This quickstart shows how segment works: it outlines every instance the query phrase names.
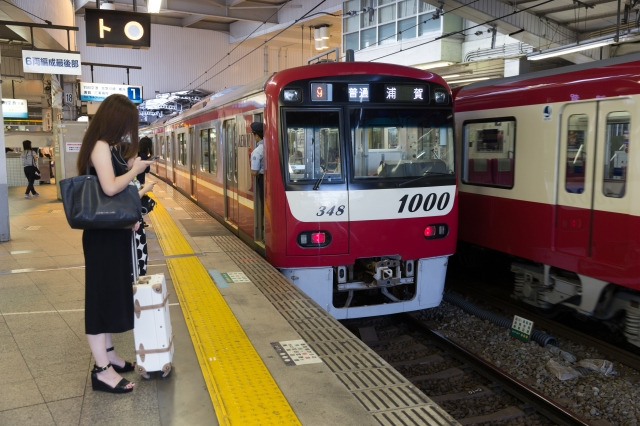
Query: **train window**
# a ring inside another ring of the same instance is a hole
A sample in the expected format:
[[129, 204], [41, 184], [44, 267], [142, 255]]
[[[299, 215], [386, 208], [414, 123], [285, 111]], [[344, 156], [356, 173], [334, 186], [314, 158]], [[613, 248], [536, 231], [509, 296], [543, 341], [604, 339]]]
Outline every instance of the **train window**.
[[317, 111], [307, 111], [289, 110], [284, 112], [284, 126], [286, 138], [286, 150], [285, 155], [288, 160], [288, 175], [291, 182], [295, 182], [318, 179], [324, 176], [323, 182], [327, 183], [344, 180], [341, 165], [340, 135], [339, 131], [340, 117], [340, 111], [322, 110], [322, 115]]
[[576, 114], [568, 116], [567, 135], [567, 149], [565, 179], [565, 191], [572, 193], [583, 193], [585, 185], [585, 167], [587, 156], [587, 150], [585, 142], [585, 135], [588, 129], [588, 116], [585, 114]]
[[200, 135], [201, 148], [200, 152], [201, 154], [200, 169], [203, 171], [216, 174], [217, 170], [217, 137], [216, 128], [201, 130]]
[[627, 112], [612, 112], [607, 115], [605, 139], [604, 174], [603, 191], [605, 196], [617, 198], [622, 198], [625, 194], [627, 175], [627, 160], [629, 149], [629, 137], [630, 121], [631, 115]]
[[513, 188], [514, 181], [516, 120], [511, 117], [488, 120], [472, 121], [463, 123], [462, 138], [463, 136], [462, 151], [463, 182], [468, 184], [487, 185], [508, 188]]
[[186, 165], [187, 163], [187, 146], [186, 135], [185, 133], [181, 133], [177, 135], [178, 147], [178, 164], [182, 165]]
[[354, 177], [362, 179], [401, 178], [419, 177], [431, 174], [454, 174], [454, 166], [452, 126], [451, 114], [445, 111], [433, 110], [426, 113], [422, 109], [354, 108], [350, 110], [350, 129], [354, 167]]

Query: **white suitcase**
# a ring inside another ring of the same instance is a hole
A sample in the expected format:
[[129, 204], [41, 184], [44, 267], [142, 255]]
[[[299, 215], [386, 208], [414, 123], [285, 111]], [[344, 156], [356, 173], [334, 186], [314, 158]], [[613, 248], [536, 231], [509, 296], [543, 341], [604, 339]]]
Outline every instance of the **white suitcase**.
[[162, 377], [166, 377], [170, 373], [174, 349], [166, 285], [164, 274], [156, 274], [148, 276], [140, 276], [133, 288], [134, 298], [134, 337], [136, 353], [136, 368], [143, 378], [150, 378], [150, 372], [163, 372]]

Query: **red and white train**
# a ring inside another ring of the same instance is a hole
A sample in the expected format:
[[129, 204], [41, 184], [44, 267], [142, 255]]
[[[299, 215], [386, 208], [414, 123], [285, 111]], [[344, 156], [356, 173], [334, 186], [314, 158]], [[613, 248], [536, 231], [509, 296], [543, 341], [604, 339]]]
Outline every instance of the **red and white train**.
[[[140, 131], [154, 140], [155, 154], [162, 156], [153, 172], [179, 189], [262, 254], [287, 277], [335, 317], [341, 319], [395, 313], [437, 306], [441, 301], [449, 255], [454, 253], [457, 237], [457, 203], [451, 92], [444, 80], [430, 72], [387, 64], [345, 62], [317, 64], [281, 71], [254, 84], [216, 94], [175, 117], [156, 122]], [[254, 182], [250, 173], [250, 153], [256, 147], [249, 126], [254, 120], [265, 123], [264, 223], [254, 204]]]
[[470, 85], [455, 92], [456, 135], [460, 169], [459, 178], [460, 215], [459, 236], [461, 241], [509, 255], [511, 271], [515, 274], [514, 297], [539, 308], [568, 307], [583, 315], [605, 320], [621, 326], [628, 341], [640, 347], [640, 167], [640, 54]]

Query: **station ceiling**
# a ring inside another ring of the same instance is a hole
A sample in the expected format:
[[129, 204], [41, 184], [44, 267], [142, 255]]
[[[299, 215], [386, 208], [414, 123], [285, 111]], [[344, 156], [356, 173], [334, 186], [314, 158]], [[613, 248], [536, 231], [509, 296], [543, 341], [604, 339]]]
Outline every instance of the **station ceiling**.
[[[540, 50], [603, 37], [619, 35], [622, 41], [635, 41], [629, 34], [638, 29], [640, 17], [640, 0], [513, 0], [509, 1], [495, 0], [421, 0], [439, 8], [445, 13], [452, 13], [481, 25], [495, 25], [498, 32], [510, 35]], [[301, 17], [308, 10], [317, 5], [322, 9], [322, 0], [163, 0], [160, 13], [151, 15], [153, 23], [228, 32], [232, 23], [240, 21], [277, 24], [277, 13], [281, 8], [299, 9]], [[309, 27], [326, 24], [341, 28], [341, 9], [331, 15], [323, 14], [301, 20], [299, 24], [286, 29], [277, 38], [284, 44], [290, 44], [300, 39], [300, 24]], [[107, 0], [115, 10], [146, 12], [148, 0]], [[75, 0], [76, 13], [82, 14], [85, 8], [98, 8], [97, 2], [106, 0]], [[575, 62], [589, 60], [577, 56], [568, 60]], [[332, 37], [332, 41], [337, 47], [340, 43], [340, 37]], [[370, 2], [363, 0], [363, 5]]]

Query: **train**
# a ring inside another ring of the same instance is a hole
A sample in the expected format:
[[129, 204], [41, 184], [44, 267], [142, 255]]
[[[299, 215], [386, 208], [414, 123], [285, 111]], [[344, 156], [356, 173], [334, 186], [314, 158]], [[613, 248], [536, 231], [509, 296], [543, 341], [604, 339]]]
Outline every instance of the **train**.
[[570, 311], [580, 318], [592, 318], [618, 331], [634, 346], [640, 346], [640, 191], [634, 187], [640, 184], [640, 146], [632, 146], [640, 141], [640, 54], [631, 55], [473, 84], [454, 90], [459, 200], [459, 256], [476, 262], [493, 261], [500, 255], [506, 262], [498, 261], [513, 279], [512, 297], [547, 313]]
[[[458, 215], [451, 90], [441, 77], [431, 72], [398, 65], [354, 62], [324, 62], [283, 70], [249, 84], [223, 90], [208, 97], [176, 116], [160, 119], [140, 129], [140, 135], [150, 137], [159, 158], [151, 172], [186, 195], [254, 249], [325, 310], [338, 319], [383, 315], [435, 307], [440, 304], [449, 260], [456, 248]], [[264, 207], [255, 202], [256, 183], [250, 172], [250, 154], [256, 146], [250, 126], [253, 121], [264, 125]]]

